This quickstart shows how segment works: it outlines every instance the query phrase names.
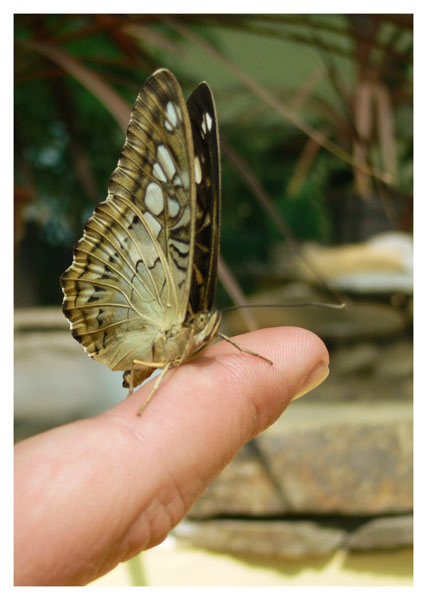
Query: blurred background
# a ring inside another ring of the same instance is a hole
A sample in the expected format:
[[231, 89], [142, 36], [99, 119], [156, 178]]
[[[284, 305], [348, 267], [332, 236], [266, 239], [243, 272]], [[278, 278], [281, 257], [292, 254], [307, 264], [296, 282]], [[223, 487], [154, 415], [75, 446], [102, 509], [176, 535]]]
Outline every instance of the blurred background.
[[218, 110], [222, 156], [222, 256], [216, 307], [220, 309], [239, 304], [347, 303], [343, 310], [312, 307], [242, 310], [224, 314], [224, 332], [231, 335], [254, 328], [290, 324], [310, 328], [323, 338], [331, 353], [331, 375], [321, 387], [294, 404], [274, 426], [243, 449], [210, 487], [166, 542], [95, 583], [101, 585], [411, 585], [412, 558], [412, 261], [413, 29], [412, 14], [360, 15], [20, 15], [15, 15], [15, 219], [15, 441], [60, 424], [101, 412], [124, 396], [120, 375], [91, 360], [72, 338], [60, 308], [62, 300], [59, 277], [72, 261], [72, 249], [96, 203], [105, 199], [109, 178], [117, 163], [132, 106], [146, 79], [160, 66], [173, 70], [187, 97], [200, 81], [206, 80], [213, 90]]

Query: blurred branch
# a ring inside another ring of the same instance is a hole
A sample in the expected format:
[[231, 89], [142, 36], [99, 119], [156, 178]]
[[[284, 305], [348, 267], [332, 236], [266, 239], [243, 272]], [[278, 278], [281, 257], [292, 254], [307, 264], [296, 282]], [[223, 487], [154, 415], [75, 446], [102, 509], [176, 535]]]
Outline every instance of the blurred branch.
[[[321, 147], [318, 141], [309, 138], [300, 157], [297, 162], [292, 175], [287, 186], [287, 193], [289, 197], [297, 196], [307, 176], [309, 170]], [[300, 88], [295, 95], [292, 104], [296, 113], [306, 101], [313, 90], [319, 78], [323, 75], [323, 71], [319, 71], [311, 76]], [[326, 131], [324, 133], [325, 139], [327, 136]]]
[[309, 139], [306, 144], [304, 149], [296, 164], [294, 171], [287, 185], [287, 193], [289, 197], [295, 197], [299, 193], [304, 182], [307, 176], [308, 172], [316, 157], [320, 148], [319, 143], [315, 140]]
[[183, 49], [177, 44], [173, 42], [166, 36], [146, 26], [135, 23], [131, 23], [121, 28], [127, 34], [134, 37], [145, 44], [148, 43], [161, 49], [161, 50], [165, 50], [177, 56], [183, 56]]
[[[222, 284], [231, 298], [237, 306], [241, 305], [241, 306], [249, 304], [247, 297], [244, 294], [240, 286], [221, 256], [219, 256], [218, 263], [218, 274]], [[251, 309], [246, 307], [242, 307], [241, 311], [241, 315], [249, 332], [258, 329], [258, 325], [256, 320], [252, 313]]]
[[[62, 15], [63, 19], [62, 24], [66, 27], [62, 27], [60, 31], [56, 29], [49, 31], [47, 35], [40, 36], [38, 31], [31, 27], [37, 39], [54, 40], [58, 44], [80, 41], [87, 38], [104, 33], [111, 34], [117, 31], [124, 25], [134, 22], [140, 22], [146, 18], [142, 15], [108, 14], [96, 13], [95, 14], [75, 15], [74, 14]], [[40, 15], [30, 15], [31, 23], [34, 22], [34, 16], [38, 19]], [[45, 22], [39, 19], [41, 26], [46, 28]], [[79, 27], [72, 26], [77, 19], [79, 22]]]
[[[333, 34], [345, 41], [352, 34], [348, 22], [343, 26], [336, 25], [330, 22], [316, 20], [317, 15], [296, 14], [284, 15], [230, 15], [173, 15], [181, 20], [184, 18], [189, 25], [193, 23], [226, 28], [241, 32], [243, 31], [252, 34], [275, 38], [309, 46], [312, 46], [310, 38], [301, 33], [289, 31], [292, 28], [304, 28], [308, 26], [327, 34]], [[404, 51], [397, 52], [394, 47], [388, 48], [381, 39], [371, 39], [368, 32], [361, 32], [361, 36], [370, 41], [375, 49], [389, 53], [394, 59], [403, 60], [411, 60], [411, 54]], [[323, 39], [318, 41], [325, 52], [352, 59], [353, 55], [352, 48], [348, 49], [342, 45], [335, 44]], [[388, 15], [379, 15], [380, 24], [389, 21]], [[412, 29], [397, 20], [394, 24], [401, 28]], [[377, 15], [368, 15], [373, 21]], [[282, 29], [284, 25], [289, 26], [287, 30]]]
[[[355, 95], [355, 124], [358, 135], [358, 139], [354, 142], [354, 156], [357, 161], [366, 161], [367, 153], [368, 141], [371, 134], [373, 121], [372, 110], [372, 89], [371, 82], [367, 81], [362, 81], [359, 85]], [[356, 187], [362, 198], [368, 198], [372, 192], [372, 186], [368, 174], [355, 170], [355, 179]]]
[[377, 83], [374, 89], [374, 99], [376, 100], [377, 110], [378, 126], [379, 142], [381, 151], [381, 155], [384, 162], [384, 166], [397, 180], [397, 159], [396, 140], [394, 130], [394, 124], [393, 115], [389, 92], [382, 83]]
[[317, 50], [324, 63], [328, 78], [329, 83], [332, 89], [335, 93], [335, 97], [342, 108], [348, 123], [352, 124], [351, 96], [347, 91], [342, 81], [340, 81], [337, 70], [330, 54], [331, 53], [326, 52], [319, 37], [317, 29], [308, 19], [308, 15], [304, 15], [303, 18], [311, 40], [312, 40], [313, 45]]
[[324, 70], [317, 70], [301, 85], [290, 102], [290, 104], [295, 112], [298, 112], [306, 102], [309, 97], [312, 97], [313, 92], [315, 88], [324, 75]]
[[250, 168], [248, 164], [234, 150], [222, 136], [221, 141], [221, 147], [223, 152], [227, 157], [234, 168], [244, 182], [254, 195], [260, 205], [271, 218], [282, 235], [287, 240], [297, 249], [298, 244], [286, 222], [285, 222], [280, 213], [255, 174]]
[[[358, 135], [358, 139], [354, 145], [354, 155], [359, 160], [367, 160], [368, 142], [373, 135], [374, 115], [376, 116], [375, 122], [378, 128], [379, 153], [384, 167], [393, 177], [396, 182], [397, 176], [397, 156], [392, 109], [388, 91], [382, 83], [364, 80], [360, 83], [355, 102], [355, 122]], [[372, 187], [369, 177], [363, 173], [355, 171], [356, 186], [361, 196], [367, 198], [372, 194]]]
[[96, 178], [92, 168], [92, 162], [87, 154], [84, 142], [82, 138], [77, 116], [77, 112], [67, 86], [61, 81], [58, 85], [58, 80], [50, 80], [50, 89], [58, 107], [58, 111], [67, 127], [70, 137], [70, 154], [76, 177], [79, 181], [82, 189], [93, 205], [99, 200]]
[[325, 138], [323, 133], [313, 128], [296, 116], [294, 111], [278, 101], [276, 97], [264, 88], [259, 85], [251, 78], [239, 69], [227, 59], [208, 42], [203, 38], [186, 27], [174, 19], [168, 19], [169, 24], [184, 37], [191, 40], [202, 48], [230, 71], [247, 87], [257, 96], [273, 108], [287, 120], [291, 122], [308, 136], [334, 155], [366, 174], [376, 177], [388, 185], [393, 184], [393, 179], [390, 173], [382, 173], [363, 162], [356, 161], [353, 156], [330, 140]]
[[242, 179], [246, 184], [260, 204], [273, 221], [285, 240], [306, 265], [310, 272], [313, 273], [315, 280], [333, 297], [337, 298], [339, 303], [344, 303], [343, 297], [338, 293], [330, 288], [325, 279], [307, 260], [297, 240], [286, 222], [282, 217], [280, 213], [257, 177], [247, 164], [231, 147], [222, 137], [221, 142], [222, 150]]
[[[397, 59], [394, 54], [393, 51], [396, 46], [402, 46], [402, 38], [405, 33], [405, 31], [397, 27], [395, 29], [390, 31], [388, 37], [384, 41], [384, 47], [381, 58], [377, 65], [378, 72], [385, 73], [389, 76], [390, 75], [398, 81], [402, 79], [402, 70], [401, 68], [402, 60], [405, 60], [407, 64], [412, 65], [413, 44], [413, 40], [412, 36], [406, 39], [406, 45], [409, 46], [405, 53], [402, 49], [401, 51], [402, 56]], [[399, 89], [402, 85], [398, 85]]]
[[[83, 64], [65, 52], [50, 44], [38, 42], [28, 42], [28, 47], [40, 53], [59, 65], [67, 72], [78, 80], [94, 94], [104, 105], [110, 112], [117, 121], [125, 132], [129, 123], [130, 107], [127, 102], [123, 100], [115, 90], [104, 81], [95, 73], [86, 68]], [[218, 270], [221, 281], [232, 299], [241, 304], [247, 304], [248, 302], [241, 289], [224, 262], [220, 258]], [[249, 309], [242, 309], [244, 318], [249, 331], [257, 328], [256, 322], [251, 314]]]
[[29, 41], [25, 45], [29, 48], [42, 55], [58, 65], [82, 84], [103, 104], [125, 131], [128, 125], [130, 110], [128, 103], [97, 74], [89, 69], [79, 61], [65, 51], [53, 45], [43, 42]]

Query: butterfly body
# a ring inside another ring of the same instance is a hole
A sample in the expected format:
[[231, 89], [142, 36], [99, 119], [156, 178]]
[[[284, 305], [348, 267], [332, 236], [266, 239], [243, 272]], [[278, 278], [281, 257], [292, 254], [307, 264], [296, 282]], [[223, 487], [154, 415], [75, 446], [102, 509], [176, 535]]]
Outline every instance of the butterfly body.
[[[199, 313], [188, 323], [174, 325], [168, 330], [158, 331], [152, 339], [151, 351], [147, 355], [142, 355], [140, 350], [136, 352], [135, 356], [128, 365], [120, 368], [126, 371], [123, 375], [123, 387], [130, 388], [136, 387], [141, 383], [157, 368], [164, 368], [168, 365], [177, 366], [191, 359], [205, 348], [213, 339], [219, 327], [221, 319], [220, 312], [215, 311]], [[156, 367], [145, 366], [141, 363], [156, 364]], [[137, 338], [136, 341], [139, 346], [141, 340]], [[166, 363], [163, 357], [168, 357]]]

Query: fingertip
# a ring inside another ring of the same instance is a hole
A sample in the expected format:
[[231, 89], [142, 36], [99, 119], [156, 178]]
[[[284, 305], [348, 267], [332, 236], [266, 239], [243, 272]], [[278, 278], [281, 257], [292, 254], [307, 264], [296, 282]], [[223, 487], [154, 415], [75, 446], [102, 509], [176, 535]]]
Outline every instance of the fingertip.
[[224, 341], [215, 348], [218, 353], [221, 349], [221, 361], [227, 354], [231, 359], [231, 354], [234, 353], [233, 361], [225, 364], [232, 368], [231, 387], [243, 390], [248, 402], [252, 403], [257, 416], [252, 436], [258, 434], [273, 423], [294, 399], [298, 398], [319, 385], [327, 377], [329, 370], [329, 353], [323, 341], [311, 331], [296, 327], [277, 327], [259, 330], [232, 338], [240, 344], [272, 360], [272, 368], [268, 363], [241, 353], [236, 354], [233, 348], [226, 349]]
[[[137, 410], [144, 402], [155, 384], [155, 380], [140, 388], [123, 402], [103, 415], [106, 420], [110, 439], [114, 425], [116, 443], [114, 449], [114, 459], [119, 471], [126, 465], [124, 477], [135, 476], [135, 495], [141, 507], [146, 504], [147, 486], [163, 498], [163, 504], [175, 507], [177, 520], [206, 486], [235, 455], [242, 445], [273, 423], [308, 382], [309, 375], [319, 363], [328, 364], [328, 353], [322, 341], [309, 331], [292, 327], [281, 327], [253, 332], [232, 338], [243, 347], [269, 358], [273, 364], [238, 349], [226, 341], [221, 341], [190, 361], [170, 370], [138, 419]], [[180, 484], [176, 500], [176, 482]]]
[[[327, 376], [329, 357], [325, 344], [318, 336], [307, 330], [294, 327], [278, 327], [260, 330], [236, 336], [232, 340], [251, 352], [259, 354], [273, 363], [236, 348], [226, 340], [216, 343], [191, 361], [170, 370], [160, 386], [144, 409], [140, 418], [131, 419], [130, 424], [139, 434], [154, 431], [166, 433], [171, 441], [175, 436], [178, 444], [191, 444], [193, 448], [199, 443], [204, 444], [211, 439], [222, 440], [231, 451], [262, 431], [274, 422], [292, 401], [320, 384]], [[129, 416], [136, 416], [138, 410], [149, 395], [155, 380], [143, 386], [113, 410]], [[191, 441], [187, 435], [191, 430]]]

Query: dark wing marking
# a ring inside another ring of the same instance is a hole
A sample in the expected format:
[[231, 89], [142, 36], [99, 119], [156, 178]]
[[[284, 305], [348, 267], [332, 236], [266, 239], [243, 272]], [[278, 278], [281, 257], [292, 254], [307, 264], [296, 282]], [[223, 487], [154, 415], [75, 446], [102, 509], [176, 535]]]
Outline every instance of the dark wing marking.
[[210, 310], [213, 305], [216, 288], [220, 233], [220, 160], [219, 139], [217, 119], [213, 95], [208, 85], [203, 82], [194, 90], [187, 103], [192, 129], [195, 160], [196, 204], [196, 216], [195, 239], [192, 279], [190, 294], [189, 312], [194, 314], [202, 310]]

